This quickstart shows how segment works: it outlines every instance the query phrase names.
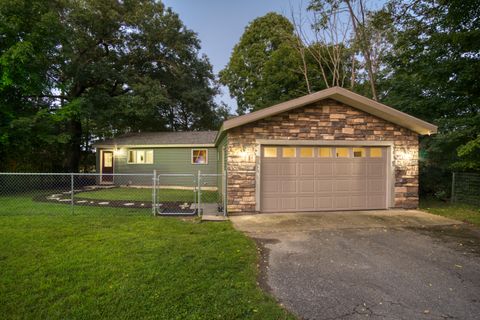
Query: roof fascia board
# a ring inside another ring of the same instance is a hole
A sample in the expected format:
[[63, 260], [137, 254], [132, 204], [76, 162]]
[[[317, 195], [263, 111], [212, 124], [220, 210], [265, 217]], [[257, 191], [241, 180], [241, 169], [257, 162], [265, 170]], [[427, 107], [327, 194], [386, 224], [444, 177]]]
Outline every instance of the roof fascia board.
[[437, 126], [434, 125], [410, 115], [388, 106], [349, 91], [345, 91], [349, 94], [341, 94], [337, 93], [331, 96], [331, 98], [338, 101], [354, 107], [365, 112], [410, 129], [420, 134], [431, 134], [437, 132]]
[[111, 148], [115, 147], [130, 148], [194, 148], [201, 147], [214, 148], [216, 144], [151, 144], [147, 145], [141, 144], [95, 144], [94, 147], [97, 148]]
[[431, 134], [437, 132], [437, 126], [424, 121], [400, 111], [345, 89], [338, 87], [333, 87], [308, 95], [295, 99], [281, 103], [277, 105], [228, 120], [223, 123], [216, 140], [221, 136], [222, 132], [227, 130], [272, 116], [325, 99], [330, 98], [346, 104], [391, 122], [407, 128], [420, 134]]
[[329, 88], [315, 93], [291, 100], [284, 102], [268, 108], [263, 109], [241, 116], [225, 121], [222, 127], [225, 130], [262, 119], [267, 117], [272, 116], [294, 109], [307, 105], [316, 101], [321, 100], [326, 98], [330, 95], [334, 93], [333, 88]]

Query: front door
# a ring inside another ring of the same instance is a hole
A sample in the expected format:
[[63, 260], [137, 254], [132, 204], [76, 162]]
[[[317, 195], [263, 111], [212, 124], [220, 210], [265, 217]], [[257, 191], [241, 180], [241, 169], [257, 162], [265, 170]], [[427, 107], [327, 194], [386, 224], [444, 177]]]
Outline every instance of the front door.
[[112, 182], [113, 180], [113, 151], [103, 151], [102, 154], [101, 172], [102, 174], [102, 182]]

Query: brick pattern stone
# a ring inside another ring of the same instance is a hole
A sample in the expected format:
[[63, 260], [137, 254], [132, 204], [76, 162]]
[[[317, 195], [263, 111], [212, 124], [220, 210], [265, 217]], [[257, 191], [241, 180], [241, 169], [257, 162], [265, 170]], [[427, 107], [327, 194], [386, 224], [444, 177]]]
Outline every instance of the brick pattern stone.
[[395, 207], [402, 208], [416, 208], [418, 204], [418, 134], [412, 131], [331, 99], [327, 99], [319, 102], [233, 129], [227, 132], [228, 160], [227, 164], [228, 180], [228, 213], [254, 212], [256, 201], [256, 185], [255, 181], [256, 161], [255, 157], [256, 139], [290, 140], [333, 140], [356, 141], [391, 141], [394, 146], [393, 152], [395, 171], [395, 189], [394, 199]]

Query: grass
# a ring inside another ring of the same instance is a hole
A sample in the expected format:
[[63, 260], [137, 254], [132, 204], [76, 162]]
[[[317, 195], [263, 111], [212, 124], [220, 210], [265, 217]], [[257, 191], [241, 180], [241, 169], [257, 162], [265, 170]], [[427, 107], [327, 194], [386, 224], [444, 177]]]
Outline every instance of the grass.
[[[132, 188], [118, 187], [120, 188], [100, 189], [85, 192], [81, 192], [75, 195], [79, 198], [84, 198], [98, 200], [119, 200], [142, 201], [152, 201], [152, 189], [148, 188]], [[158, 198], [160, 202], [175, 201], [182, 201], [189, 202], [194, 201], [194, 193], [192, 190], [170, 189], [160, 189], [158, 192]], [[208, 191], [202, 190], [202, 202], [217, 202], [218, 192], [214, 191]]]
[[67, 205], [35, 202], [25, 197], [0, 197], [0, 314], [11, 319], [183, 319], [281, 319], [293, 318], [275, 302], [273, 298], [261, 291], [256, 284], [257, 270], [257, 251], [253, 241], [234, 229], [229, 222], [221, 223], [199, 223], [195, 220], [152, 217], [149, 210], [116, 208], [76, 207], [73, 215]]
[[470, 223], [480, 227], [480, 207], [476, 206], [469, 205], [463, 204], [453, 204], [433, 199], [420, 199], [420, 208], [425, 211], [435, 214], [454, 219]]

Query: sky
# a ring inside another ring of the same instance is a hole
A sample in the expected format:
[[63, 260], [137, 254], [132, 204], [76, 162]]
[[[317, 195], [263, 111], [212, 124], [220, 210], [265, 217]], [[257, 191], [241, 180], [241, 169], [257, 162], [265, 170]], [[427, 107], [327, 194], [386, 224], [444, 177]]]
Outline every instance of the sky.
[[[197, 33], [200, 40], [202, 48], [201, 52], [206, 54], [209, 58], [214, 70], [215, 74], [222, 70], [228, 62], [233, 48], [240, 38], [249, 22], [272, 11], [280, 13], [290, 18], [291, 6], [297, 11], [301, 6], [306, 6], [308, 0], [164, 0], [163, 2], [174, 11], [179, 14], [180, 18], [187, 27]], [[236, 111], [236, 104], [235, 100], [230, 98], [227, 88], [222, 87], [222, 94], [216, 98], [217, 102], [224, 101], [229, 106], [231, 111]]]

